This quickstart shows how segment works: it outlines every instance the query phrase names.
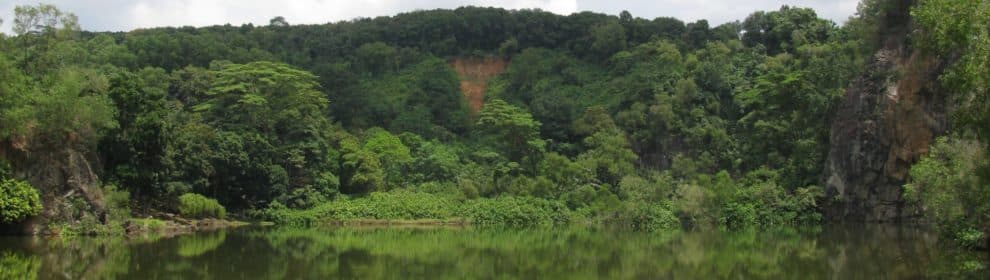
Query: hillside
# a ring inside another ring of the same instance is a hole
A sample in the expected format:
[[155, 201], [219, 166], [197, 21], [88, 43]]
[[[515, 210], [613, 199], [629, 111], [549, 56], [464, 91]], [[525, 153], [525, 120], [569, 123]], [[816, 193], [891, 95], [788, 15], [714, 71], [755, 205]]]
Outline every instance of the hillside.
[[[980, 95], [986, 88], [979, 69], [985, 44], [981, 35], [984, 1], [962, 4], [939, 1], [868, 1], [861, 3], [860, 13], [843, 26], [819, 17], [813, 9], [785, 6], [714, 27], [704, 20], [686, 23], [674, 18], [640, 19], [627, 12], [616, 15], [585, 12], [563, 16], [537, 10], [464, 7], [453, 10], [431, 10], [318, 25], [294, 25], [274, 19], [269, 26], [166, 27], [113, 33], [82, 32], [72, 16], [48, 5], [26, 6], [19, 13], [42, 24], [17, 26], [18, 35], [0, 38], [0, 113], [4, 185], [23, 205], [8, 227], [40, 233], [55, 226], [83, 228], [109, 224], [122, 214], [162, 215], [181, 211], [180, 195], [197, 194], [216, 199], [236, 216], [290, 222], [354, 218], [458, 219], [453, 212], [494, 223], [559, 223], [574, 219], [652, 229], [681, 225], [739, 227], [821, 223], [826, 220], [902, 221], [936, 219], [931, 190], [948, 184], [917, 179], [935, 168], [913, 170], [919, 161], [933, 166], [946, 163], [927, 156], [932, 146], [950, 132], [954, 96]], [[945, 167], [975, 188], [951, 193], [978, 206], [989, 200], [973, 172], [982, 166]], [[980, 104], [958, 108], [972, 125], [962, 125], [953, 138], [984, 144]], [[979, 206], [954, 217], [970, 232], [988, 228]], [[933, 13], [948, 6], [964, 24], [948, 23]], [[44, 205], [34, 208], [31, 190], [36, 190]]]

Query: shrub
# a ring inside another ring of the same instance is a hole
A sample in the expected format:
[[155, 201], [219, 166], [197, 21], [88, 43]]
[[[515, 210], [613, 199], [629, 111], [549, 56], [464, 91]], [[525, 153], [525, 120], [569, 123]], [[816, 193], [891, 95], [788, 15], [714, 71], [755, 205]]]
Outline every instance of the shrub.
[[131, 214], [128, 203], [130, 202], [130, 193], [114, 185], [108, 185], [104, 187], [104, 197], [110, 219], [114, 221], [122, 221], [130, 218]]
[[629, 203], [622, 210], [617, 212], [613, 218], [620, 223], [625, 223], [638, 230], [650, 231], [654, 231], [676, 229], [680, 227], [680, 220], [666, 207], [660, 204], [650, 203]]
[[977, 229], [987, 228], [990, 222], [986, 213], [990, 213], [990, 188], [986, 187], [985, 179], [978, 175], [990, 164], [990, 159], [987, 158], [983, 144], [977, 141], [953, 138], [940, 138], [931, 148], [930, 152], [911, 168], [909, 184], [905, 185], [904, 196], [908, 201], [918, 204], [933, 221], [938, 229], [964, 247], [975, 247], [985, 243], [987, 237]]
[[513, 197], [509, 196], [492, 199], [481, 199], [475, 200], [465, 206], [465, 215], [473, 224], [480, 225], [511, 226], [529, 226], [561, 224], [567, 222], [569, 217], [567, 207], [560, 202], [530, 197]]
[[42, 205], [39, 192], [32, 186], [26, 182], [17, 180], [8, 179], [0, 181], [0, 223], [11, 223], [18, 222], [28, 217], [39, 214], [42, 209]]
[[723, 214], [720, 218], [720, 224], [732, 228], [742, 228], [757, 225], [760, 218], [767, 218], [765, 217], [758, 217], [757, 210], [752, 204], [747, 203], [729, 202], [723, 209]]
[[187, 193], [179, 197], [179, 209], [181, 214], [186, 217], [193, 218], [205, 218], [209, 217], [214, 218], [226, 218], [226, 210], [217, 200], [208, 198], [199, 194], [191, 193]]
[[453, 217], [459, 209], [460, 203], [450, 198], [434, 194], [404, 190], [400, 190], [388, 192], [374, 192], [365, 197], [353, 199], [340, 199], [324, 203], [312, 208], [304, 210], [291, 209], [279, 204], [273, 203], [264, 212], [265, 217], [273, 222], [284, 225], [309, 226], [322, 222], [333, 221], [342, 221], [358, 219], [403, 220], [428, 219], [448, 219]]

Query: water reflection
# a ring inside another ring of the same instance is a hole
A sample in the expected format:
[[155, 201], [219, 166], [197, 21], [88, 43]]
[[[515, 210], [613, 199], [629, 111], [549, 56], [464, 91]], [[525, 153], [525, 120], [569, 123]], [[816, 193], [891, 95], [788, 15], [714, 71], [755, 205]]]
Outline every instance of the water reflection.
[[832, 279], [983, 278], [988, 274], [986, 254], [959, 251], [939, 246], [935, 236], [921, 230], [892, 227], [840, 227], [804, 230], [797, 229], [647, 233], [584, 227], [546, 230], [494, 230], [451, 228], [327, 228], [320, 229], [254, 228], [164, 238], [82, 238], [51, 240], [39, 238], [0, 238], [0, 279], [23, 279], [25, 275], [46, 279], [307, 279], [339, 278], [384, 279], [542, 278], [575, 279]]
[[12, 252], [4, 252], [0, 254], [0, 279], [36, 279], [42, 262], [38, 256], [28, 255]]

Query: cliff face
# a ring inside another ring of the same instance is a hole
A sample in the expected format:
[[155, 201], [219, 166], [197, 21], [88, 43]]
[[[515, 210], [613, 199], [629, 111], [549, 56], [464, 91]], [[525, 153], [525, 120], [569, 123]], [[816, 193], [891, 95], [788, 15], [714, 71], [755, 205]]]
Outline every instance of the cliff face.
[[830, 147], [823, 175], [827, 195], [825, 214], [832, 221], [900, 222], [919, 219], [921, 214], [915, 207], [906, 203], [902, 197], [903, 186], [907, 179], [910, 167], [926, 153], [936, 137], [944, 135], [949, 127], [945, 94], [940, 94], [937, 79], [944, 66], [936, 60], [901, 46], [892, 47], [888, 44], [874, 55], [873, 60], [866, 72], [851, 84], [831, 126]]
[[67, 145], [55, 149], [35, 147], [21, 143], [3, 143], [0, 153], [0, 157], [10, 161], [15, 168], [16, 177], [26, 181], [37, 188], [41, 194], [44, 209], [41, 215], [36, 216], [10, 228], [3, 229], [3, 231], [28, 234], [42, 234], [51, 223], [66, 223], [79, 222], [87, 216], [99, 223], [106, 223], [106, 207], [98, 178], [90, 162], [97, 162], [88, 155], [87, 149], [73, 145]]

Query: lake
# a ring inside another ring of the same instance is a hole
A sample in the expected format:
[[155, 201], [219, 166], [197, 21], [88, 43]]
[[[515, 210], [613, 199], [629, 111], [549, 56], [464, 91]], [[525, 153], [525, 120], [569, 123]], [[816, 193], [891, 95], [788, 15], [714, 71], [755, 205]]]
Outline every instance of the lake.
[[0, 279], [430, 279], [785, 279], [916, 279], [920, 278], [983, 279], [989, 275], [987, 253], [964, 251], [941, 245], [930, 231], [900, 227], [827, 226], [819, 229], [793, 229], [725, 231], [715, 230], [649, 233], [615, 229], [578, 227], [520, 230], [461, 228], [347, 228], [334, 227], [307, 229], [272, 227], [252, 227], [171, 237], [135, 237], [127, 238], [81, 237], [50, 239], [39, 237], [0, 237]]

